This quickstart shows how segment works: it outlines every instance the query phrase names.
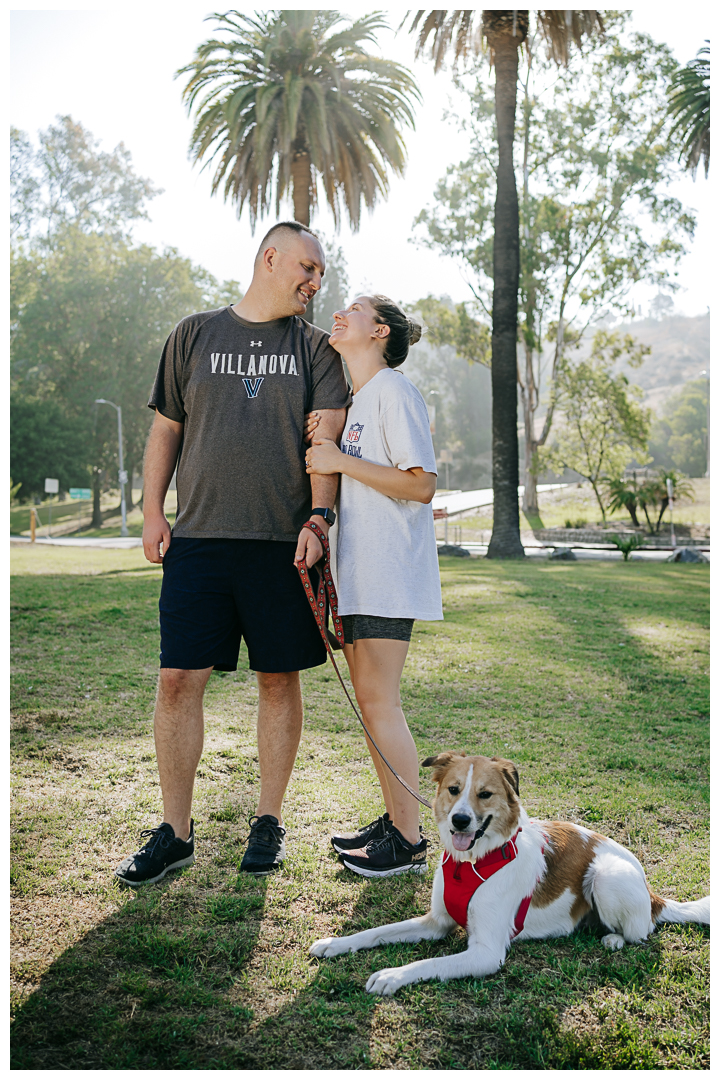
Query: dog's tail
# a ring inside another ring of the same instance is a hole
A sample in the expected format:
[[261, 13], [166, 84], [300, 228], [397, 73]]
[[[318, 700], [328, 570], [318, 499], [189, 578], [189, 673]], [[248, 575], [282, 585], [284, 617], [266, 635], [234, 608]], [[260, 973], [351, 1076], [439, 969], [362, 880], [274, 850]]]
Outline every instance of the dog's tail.
[[656, 925], [660, 923], [697, 923], [710, 925], [710, 895], [696, 901], [683, 903], [661, 898], [651, 891], [651, 911], [653, 921]]

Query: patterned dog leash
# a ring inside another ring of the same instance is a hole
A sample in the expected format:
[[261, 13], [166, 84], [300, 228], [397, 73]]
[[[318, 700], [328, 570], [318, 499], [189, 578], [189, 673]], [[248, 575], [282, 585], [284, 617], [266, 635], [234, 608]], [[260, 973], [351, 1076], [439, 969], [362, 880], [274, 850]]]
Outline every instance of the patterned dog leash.
[[351, 707], [361, 724], [366, 735], [391, 773], [412, 796], [427, 808], [432, 809], [432, 805], [410, 786], [395, 770], [385, 757], [368, 730], [356, 705], [350, 695], [334, 657], [332, 640], [326, 626], [326, 613], [332, 616], [338, 648], [345, 645], [343, 626], [341, 618], [338, 614], [338, 599], [331, 573], [329, 542], [322, 529], [312, 521], [307, 521], [303, 527], [312, 531], [319, 539], [323, 548], [323, 561], [315, 565], [321, 574], [316, 597], [305, 558], [297, 563], [298, 571], [317, 625], [336, 674]]

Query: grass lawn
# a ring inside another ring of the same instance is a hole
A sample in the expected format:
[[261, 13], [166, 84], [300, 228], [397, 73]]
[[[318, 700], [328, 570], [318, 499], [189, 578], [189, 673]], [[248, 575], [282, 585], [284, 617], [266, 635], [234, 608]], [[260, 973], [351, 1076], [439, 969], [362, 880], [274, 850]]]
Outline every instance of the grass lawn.
[[[709, 1069], [708, 930], [665, 926], [645, 943], [610, 955], [589, 930], [570, 939], [514, 945], [502, 970], [491, 978], [405, 987], [394, 999], [376, 999], [362, 989], [370, 971], [422, 957], [465, 950], [463, 931], [441, 942], [390, 946], [329, 961], [310, 959], [307, 948], [317, 937], [349, 932], [427, 911], [432, 877], [367, 882], [340, 868], [327, 842], [330, 830], [366, 821], [380, 812], [379, 790], [357, 725], [328, 667], [303, 674], [307, 726], [287, 800], [288, 856], [282, 873], [259, 882], [237, 872], [259, 784], [253, 725], [258, 691], [243, 652], [237, 673], [211, 677], [206, 698], [206, 745], [196, 788], [196, 866], [137, 893], [117, 889], [111, 870], [159, 820], [160, 798], [150, 726], [158, 655], [157, 607], [160, 575], [137, 551], [13, 550], [13, 857], [12, 1054], [15, 1069], [584, 1069]], [[404, 679], [404, 704], [422, 756], [448, 748], [503, 755], [518, 764], [522, 799], [531, 814], [580, 821], [625, 843], [641, 859], [653, 888], [663, 896], [689, 901], [708, 893], [708, 566], [646, 563], [442, 560], [445, 624], [418, 624]], [[440, 849], [429, 811], [421, 810], [435, 863]]]
[[[92, 502], [65, 500], [60, 503], [57, 498], [38, 507], [37, 533], [39, 537], [56, 536], [107, 537], [120, 536], [121, 515], [118, 509], [120, 502], [120, 492], [104, 492], [101, 501], [103, 524], [101, 528], [91, 528], [92, 512]], [[10, 535], [30, 535], [30, 505], [24, 505], [10, 508]], [[142, 536], [143, 520], [142, 511], [138, 504], [125, 512], [129, 536], [138, 537]], [[176, 507], [176, 493], [173, 489], [166, 497], [165, 507], [170, 525], [174, 523]], [[140, 501], [143, 490], [135, 489], [133, 494], [136, 505]]]

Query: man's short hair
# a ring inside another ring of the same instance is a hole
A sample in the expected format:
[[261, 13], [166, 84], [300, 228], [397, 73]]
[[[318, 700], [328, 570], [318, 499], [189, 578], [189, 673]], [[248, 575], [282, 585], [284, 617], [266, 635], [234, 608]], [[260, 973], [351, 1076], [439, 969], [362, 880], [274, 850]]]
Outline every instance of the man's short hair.
[[282, 230], [291, 230], [298, 234], [303, 233], [307, 233], [315, 238], [320, 242], [317, 234], [307, 226], [294, 220], [279, 222], [272, 226], [262, 239], [257, 254], [259, 258], [267, 247], [268, 240], [272, 237], [275, 232]]

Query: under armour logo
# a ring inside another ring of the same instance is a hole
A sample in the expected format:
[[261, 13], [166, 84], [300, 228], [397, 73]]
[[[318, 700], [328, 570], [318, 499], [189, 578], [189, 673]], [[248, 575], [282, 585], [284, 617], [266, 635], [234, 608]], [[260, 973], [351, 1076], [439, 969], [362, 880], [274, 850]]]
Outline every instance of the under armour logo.
[[253, 399], [257, 397], [261, 385], [264, 380], [261, 376], [260, 378], [252, 379], [244, 378], [243, 382], [249, 399]]
[[253, 346], [261, 347], [262, 345], [262, 341], [251, 341], [250, 343], [250, 347], [255, 347]]

